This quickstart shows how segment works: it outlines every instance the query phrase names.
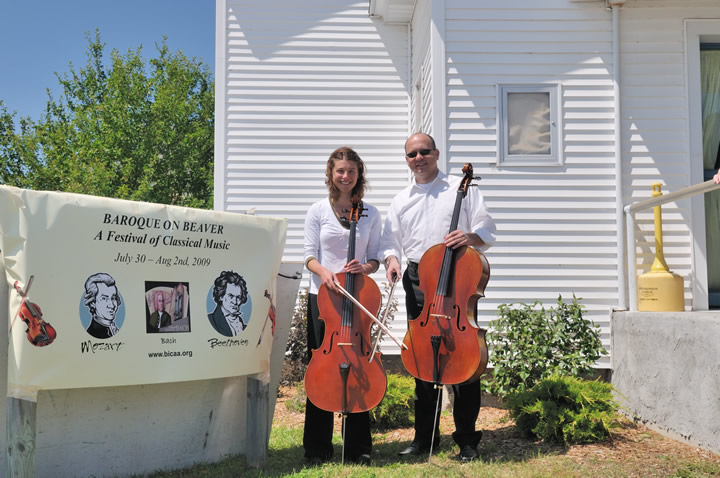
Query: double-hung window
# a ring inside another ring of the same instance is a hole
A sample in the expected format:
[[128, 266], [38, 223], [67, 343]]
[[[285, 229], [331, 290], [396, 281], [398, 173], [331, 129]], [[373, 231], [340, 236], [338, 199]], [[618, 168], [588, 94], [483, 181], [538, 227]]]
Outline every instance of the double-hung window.
[[559, 84], [550, 85], [498, 85], [498, 106], [497, 110], [498, 139], [497, 166], [550, 166], [563, 164], [560, 149], [559, 94]]

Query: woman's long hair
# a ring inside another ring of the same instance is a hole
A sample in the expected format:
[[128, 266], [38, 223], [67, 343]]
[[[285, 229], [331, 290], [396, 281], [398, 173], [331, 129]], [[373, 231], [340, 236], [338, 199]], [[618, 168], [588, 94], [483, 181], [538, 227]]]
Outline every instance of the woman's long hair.
[[367, 181], [365, 177], [365, 167], [364, 163], [357, 153], [351, 147], [341, 147], [332, 152], [327, 162], [326, 169], [326, 179], [325, 184], [327, 185], [331, 199], [336, 200], [340, 197], [340, 192], [334, 184], [332, 180], [332, 174], [337, 160], [348, 160], [353, 162], [357, 165], [358, 171], [357, 181], [351, 193], [353, 201], [362, 199], [364, 195], [367, 185]]

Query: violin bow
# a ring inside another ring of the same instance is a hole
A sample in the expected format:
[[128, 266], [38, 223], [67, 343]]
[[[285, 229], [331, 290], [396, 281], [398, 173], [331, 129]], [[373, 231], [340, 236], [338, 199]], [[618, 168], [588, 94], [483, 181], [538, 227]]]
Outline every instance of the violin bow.
[[[394, 295], [395, 287], [398, 281], [396, 277], [392, 284], [391, 289], [387, 300], [385, 309], [383, 312], [382, 322], [385, 326], [387, 323], [387, 318], [391, 303]], [[369, 361], [371, 363], [373, 359], [379, 345], [380, 340], [382, 337], [382, 330], [379, 330]]]
[[264, 334], [268, 321], [272, 320], [273, 324], [273, 335], [274, 337], [275, 315], [276, 313], [274, 304], [273, 303], [272, 296], [266, 288], [264, 296], [269, 299], [270, 303], [270, 307], [264, 323], [257, 343], [256, 347], [260, 345], [262, 341]]
[[347, 291], [336, 281], [335, 285], [341, 293], [357, 306], [367, 315], [375, 322], [377, 323], [381, 330], [385, 332], [398, 346], [407, 350], [407, 346], [404, 344], [399, 342], [396, 338], [392, 336], [391, 331], [381, 322]]

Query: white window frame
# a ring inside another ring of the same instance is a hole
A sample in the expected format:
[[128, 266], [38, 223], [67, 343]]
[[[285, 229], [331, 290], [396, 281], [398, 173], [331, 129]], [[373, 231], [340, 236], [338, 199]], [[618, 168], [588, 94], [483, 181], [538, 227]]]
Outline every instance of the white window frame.
[[[503, 167], [512, 166], [563, 166], [563, 161], [561, 138], [561, 115], [560, 111], [561, 85], [557, 84], [518, 85], [514, 84], [497, 84], [497, 123], [498, 127], [496, 164]], [[551, 146], [549, 154], [509, 154], [507, 99], [509, 93], [549, 93]]]

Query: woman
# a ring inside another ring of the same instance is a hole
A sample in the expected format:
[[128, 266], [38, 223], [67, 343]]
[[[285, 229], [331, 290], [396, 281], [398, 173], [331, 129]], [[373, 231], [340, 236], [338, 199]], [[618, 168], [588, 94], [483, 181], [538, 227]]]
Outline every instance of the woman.
[[[377, 259], [381, 230], [380, 214], [376, 208], [363, 202], [363, 216], [356, 224], [355, 258], [347, 263], [347, 255], [349, 239], [349, 214], [354, 200], [361, 200], [366, 189], [365, 168], [364, 163], [355, 151], [348, 147], [343, 147], [334, 151], [327, 161], [325, 182], [329, 191], [329, 197], [314, 204], [309, 209], [305, 219], [304, 237], [305, 265], [312, 274], [311, 286], [309, 291], [307, 317], [307, 337], [309, 357], [322, 344], [324, 333], [324, 323], [318, 319], [317, 291], [321, 285], [337, 293], [334, 281], [335, 273], [371, 274], [378, 269], [380, 263]], [[332, 458], [333, 413], [318, 408], [307, 399], [303, 443], [306, 460], [314, 466]], [[371, 440], [368, 412], [347, 415], [345, 426], [345, 454], [353, 463], [370, 464]]]

